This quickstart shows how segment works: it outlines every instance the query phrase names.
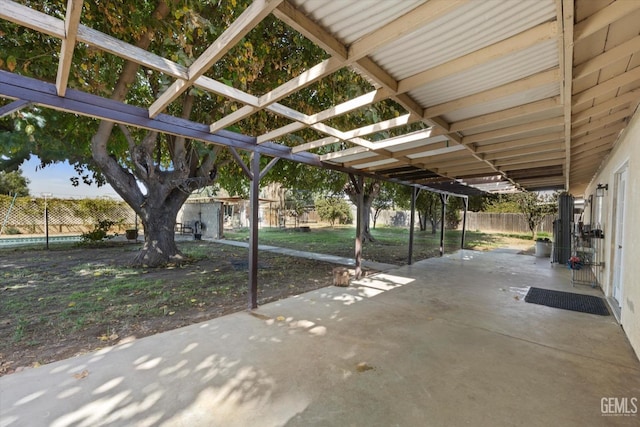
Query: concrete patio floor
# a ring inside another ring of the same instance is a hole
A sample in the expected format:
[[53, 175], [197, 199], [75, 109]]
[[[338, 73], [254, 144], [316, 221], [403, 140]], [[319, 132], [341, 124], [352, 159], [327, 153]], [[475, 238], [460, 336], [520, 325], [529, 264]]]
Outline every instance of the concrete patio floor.
[[602, 398], [640, 398], [640, 364], [614, 316], [597, 316], [524, 303], [524, 297], [529, 286], [595, 294], [599, 291], [586, 287], [571, 288], [569, 271], [562, 266], [551, 266], [548, 260], [506, 251], [484, 252], [462, 251], [442, 258], [426, 260], [353, 283], [349, 288], [329, 287], [262, 306], [254, 312], [241, 312], [0, 378], [0, 426], [325, 426], [569, 426], [640, 425], [640, 415], [604, 416], [601, 409]]

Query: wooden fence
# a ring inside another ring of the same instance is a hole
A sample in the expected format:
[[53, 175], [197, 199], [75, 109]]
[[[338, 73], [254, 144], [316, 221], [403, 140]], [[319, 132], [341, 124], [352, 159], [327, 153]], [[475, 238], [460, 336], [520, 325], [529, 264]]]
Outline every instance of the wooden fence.
[[[496, 213], [474, 212], [468, 212], [467, 217], [467, 230], [477, 230], [485, 232], [522, 233], [530, 233], [527, 223], [523, 215], [515, 213]], [[554, 215], [547, 215], [539, 225], [537, 231], [551, 234], [553, 230]], [[460, 223], [459, 228], [463, 225]]]

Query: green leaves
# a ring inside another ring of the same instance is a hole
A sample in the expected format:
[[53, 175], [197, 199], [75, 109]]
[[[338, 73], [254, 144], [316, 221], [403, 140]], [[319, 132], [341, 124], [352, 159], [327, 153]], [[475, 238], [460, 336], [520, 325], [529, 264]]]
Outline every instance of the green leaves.
[[0, 170], [0, 194], [5, 195], [29, 196], [29, 191], [28, 186], [29, 180], [22, 175], [22, 170], [20, 169], [11, 172], [7, 172]]

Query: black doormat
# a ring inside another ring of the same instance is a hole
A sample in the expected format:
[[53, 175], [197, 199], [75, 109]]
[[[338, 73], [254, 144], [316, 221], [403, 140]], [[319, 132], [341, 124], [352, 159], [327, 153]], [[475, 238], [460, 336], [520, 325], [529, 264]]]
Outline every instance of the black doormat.
[[531, 287], [528, 292], [525, 298], [525, 302], [557, 308], [605, 316], [610, 314], [605, 302], [602, 298], [596, 296], [579, 294]]

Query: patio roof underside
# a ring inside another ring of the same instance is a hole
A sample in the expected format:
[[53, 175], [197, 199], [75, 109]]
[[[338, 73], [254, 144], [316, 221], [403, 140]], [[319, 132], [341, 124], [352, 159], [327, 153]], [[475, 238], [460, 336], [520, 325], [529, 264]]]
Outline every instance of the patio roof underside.
[[[32, 102], [64, 110], [150, 128], [173, 121], [164, 114], [168, 105], [191, 86], [226, 97], [239, 105], [238, 110], [211, 123], [189, 124], [198, 131], [185, 136], [326, 167], [410, 183], [459, 194], [471, 194], [470, 186], [483, 191], [508, 191], [516, 187], [532, 190], [563, 189], [580, 196], [640, 104], [640, 1], [615, 0], [458, 1], [420, 0], [255, 0], [203, 55], [188, 68], [82, 25], [81, 0], [69, 0], [65, 21], [8, 0], [0, 0], [0, 17], [63, 40], [56, 89], [57, 99], [35, 94], [32, 84], [20, 76], [3, 73], [0, 97], [5, 98], [0, 116]], [[299, 75], [261, 95], [247, 93], [204, 75], [210, 67], [270, 13], [324, 49], [329, 57]], [[174, 83], [141, 113], [123, 105], [121, 115], [102, 114], [73, 101], [81, 96], [65, 87], [75, 44], [81, 42], [168, 75]], [[293, 110], [280, 101], [347, 66], [370, 81], [373, 91], [312, 115]], [[329, 120], [388, 98], [405, 109], [398, 117], [347, 130], [332, 127]], [[264, 109], [287, 120], [288, 124], [263, 134], [240, 138], [222, 130]], [[313, 128], [320, 137], [291, 147], [283, 145], [280, 138], [305, 128]], [[396, 137], [377, 140], [372, 135], [393, 130]], [[423, 122], [426, 128], [418, 131], [408, 125]], [[182, 129], [164, 130], [180, 134]]]

